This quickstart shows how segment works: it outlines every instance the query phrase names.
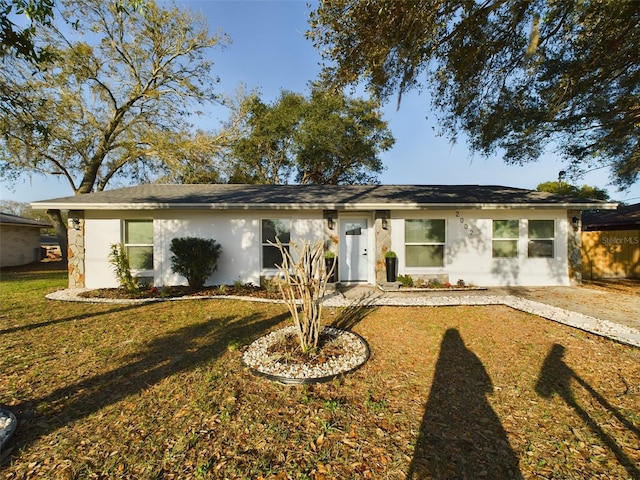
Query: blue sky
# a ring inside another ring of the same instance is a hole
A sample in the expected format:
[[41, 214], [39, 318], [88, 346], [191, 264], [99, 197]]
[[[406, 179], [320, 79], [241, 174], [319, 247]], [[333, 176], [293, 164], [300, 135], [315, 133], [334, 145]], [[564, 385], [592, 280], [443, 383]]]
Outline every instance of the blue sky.
[[[320, 69], [320, 55], [304, 35], [307, 28], [308, 9], [306, 0], [201, 0], [197, 1], [177, 1], [178, 5], [203, 14], [208, 19], [211, 34], [221, 30], [230, 36], [232, 41], [226, 48], [212, 50], [213, 73], [221, 78], [216, 90], [221, 94], [232, 95], [241, 82], [249, 89], [258, 88], [264, 101], [272, 102], [282, 89], [306, 93], [308, 82], [315, 79]], [[503, 185], [533, 189], [541, 182], [556, 180], [563, 165], [551, 152], [538, 162], [519, 166], [505, 164], [499, 156], [487, 158], [470, 152], [461, 137], [456, 145], [451, 145], [447, 139], [435, 135], [435, 114], [430, 111], [428, 95], [415, 92], [404, 96], [399, 111], [394, 98], [384, 108], [384, 115], [396, 140], [395, 147], [381, 156], [386, 168], [379, 178], [383, 184], [470, 184]], [[16, 184], [0, 183], [0, 198], [26, 202], [71, 195], [73, 190], [61, 179], [46, 177], [24, 178]], [[589, 173], [573, 183], [591, 185], [607, 189], [612, 198], [630, 203], [640, 203], [640, 187], [638, 183], [627, 192], [617, 192], [616, 188], [608, 185], [608, 171], [601, 169]], [[227, 111], [218, 107], [210, 110], [205, 118], [201, 119], [202, 125], [215, 129], [227, 116]]]

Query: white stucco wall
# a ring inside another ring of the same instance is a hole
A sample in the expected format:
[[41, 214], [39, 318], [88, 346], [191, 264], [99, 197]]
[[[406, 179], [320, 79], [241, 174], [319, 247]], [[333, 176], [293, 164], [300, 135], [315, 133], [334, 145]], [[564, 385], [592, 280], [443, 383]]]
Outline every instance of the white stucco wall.
[[[186, 279], [172, 272], [170, 244], [173, 238], [187, 236], [213, 239], [223, 247], [217, 269], [208, 281], [206, 285], [232, 284], [236, 282], [259, 284], [261, 275], [272, 273], [261, 268], [261, 218], [291, 218], [291, 241], [322, 239], [322, 212], [295, 212], [295, 219], [292, 213], [265, 211], [256, 212], [236, 211], [169, 211], [139, 212], [126, 212], [126, 219], [154, 219], [154, 271], [155, 285], [187, 285]], [[86, 288], [117, 287], [117, 281], [109, 260], [110, 245], [121, 242], [121, 228], [123, 219], [120, 212], [85, 212], [86, 249]]]
[[[414, 277], [442, 274], [448, 275], [450, 283], [455, 283], [460, 279], [477, 286], [510, 286], [569, 285], [567, 254], [567, 219], [565, 210], [552, 210], [546, 211], [502, 209], [498, 210], [439, 210], [416, 212], [392, 212], [392, 249], [398, 254], [399, 262], [398, 270], [400, 274], [410, 275]], [[445, 219], [446, 237], [444, 266], [435, 268], [414, 268], [406, 267], [404, 249], [404, 218], [418, 218]], [[526, 222], [531, 219], [555, 220], [555, 251], [554, 258], [527, 258], [527, 249]], [[492, 258], [492, 231], [494, 219], [503, 220], [520, 220], [520, 233], [517, 258]]]
[[112, 266], [108, 259], [110, 252], [110, 245], [121, 242], [121, 232], [120, 234], [121, 222], [119, 219], [107, 218], [88, 218], [85, 216], [85, 286], [89, 288], [118, 287], [118, 283]]
[[[567, 253], [567, 212], [563, 210], [548, 211], [497, 209], [460, 211], [447, 210], [391, 212], [391, 247], [399, 256], [399, 273], [416, 277], [445, 274], [453, 284], [460, 279], [478, 286], [539, 285], [569, 285]], [[85, 266], [86, 276], [85, 281], [88, 288], [111, 287], [118, 285], [108, 258], [111, 244], [121, 242], [122, 213], [126, 214], [126, 219], [154, 219], [154, 266], [153, 275], [157, 286], [186, 284], [186, 280], [171, 271], [171, 238], [190, 236], [215, 239], [223, 247], [217, 270], [208, 281], [208, 285], [231, 284], [237, 281], [259, 284], [261, 275], [273, 275], [276, 271], [261, 269], [261, 218], [286, 218], [291, 220], [291, 239], [295, 241], [323, 239], [322, 211], [289, 212], [285, 211], [198, 211], [171, 211], [85, 212], [86, 253]], [[435, 268], [409, 268], [405, 265], [404, 242], [404, 218], [443, 218], [446, 222], [446, 238], [444, 266]], [[555, 247], [554, 258], [527, 258], [526, 222], [531, 219], [555, 220]], [[517, 258], [492, 259], [492, 223], [494, 219], [520, 219], [519, 254]], [[369, 241], [371, 253], [375, 250], [372, 213], [352, 213], [338, 216], [343, 221], [352, 216], [370, 219]], [[369, 282], [375, 282], [375, 256], [370, 254]]]

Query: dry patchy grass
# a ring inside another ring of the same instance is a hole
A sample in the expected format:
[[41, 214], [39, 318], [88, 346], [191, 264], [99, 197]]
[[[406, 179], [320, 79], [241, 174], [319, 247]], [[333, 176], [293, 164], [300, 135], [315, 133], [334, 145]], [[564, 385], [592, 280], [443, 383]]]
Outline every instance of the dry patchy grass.
[[[622, 345], [504, 307], [386, 307], [362, 309], [353, 329], [369, 341], [372, 357], [360, 370], [330, 383], [311, 386], [283, 386], [252, 375], [241, 362], [241, 348], [264, 333], [288, 324], [285, 306], [227, 300], [190, 300], [142, 305], [77, 304], [46, 301], [43, 294], [64, 286], [64, 272], [43, 274], [3, 274], [0, 290], [0, 402], [17, 414], [20, 423], [0, 470], [2, 478], [166, 478], [280, 478], [305, 479], [340, 478], [408, 479], [413, 478], [638, 478], [640, 474], [640, 349]], [[326, 324], [340, 319], [341, 309], [325, 309]]]

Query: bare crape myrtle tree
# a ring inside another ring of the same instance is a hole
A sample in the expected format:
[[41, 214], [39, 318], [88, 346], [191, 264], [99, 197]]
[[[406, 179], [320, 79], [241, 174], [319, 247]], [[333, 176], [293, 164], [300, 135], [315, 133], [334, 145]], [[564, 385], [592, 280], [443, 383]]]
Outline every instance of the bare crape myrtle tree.
[[325, 293], [328, 281], [335, 267], [335, 263], [328, 271], [324, 259], [324, 249], [322, 241], [314, 244], [305, 241], [300, 245], [291, 242], [288, 249], [277, 238], [275, 243], [271, 243], [278, 248], [282, 256], [282, 263], [276, 266], [281, 274], [277, 282], [278, 287], [289, 310], [296, 328], [302, 350], [306, 352], [317, 348], [321, 329], [320, 323], [322, 308], [322, 299]]

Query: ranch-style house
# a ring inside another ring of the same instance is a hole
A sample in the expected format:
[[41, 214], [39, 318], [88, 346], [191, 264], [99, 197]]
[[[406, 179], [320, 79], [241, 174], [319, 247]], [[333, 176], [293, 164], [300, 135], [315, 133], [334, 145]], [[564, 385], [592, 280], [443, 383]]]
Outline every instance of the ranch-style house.
[[337, 282], [378, 284], [386, 282], [385, 255], [390, 250], [396, 253], [399, 274], [427, 280], [434, 278], [454, 284], [459, 280], [478, 286], [555, 286], [576, 284], [581, 282], [580, 222], [582, 210], [617, 208], [615, 203], [566, 197], [548, 193], [501, 186], [459, 185], [353, 185], [345, 186], [208, 184], [204, 185], [171, 185], [148, 184], [31, 203], [35, 209], [68, 211], [69, 253], [69, 287], [101, 288], [118, 286], [109, 257], [111, 244], [123, 243], [129, 254], [133, 273], [144, 282], [157, 286], [184, 285], [187, 280], [172, 271], [170, 245], [174, 237], [211, 238], [222, 245], [217, 271], [207, 281], [208, 285], [232, 284], [236, 282], [259, 284], [266, 278], [276, 275], [279, 252], [269, 242], [278, 237], [283, 244], [322, 241], [325, 249], [337, 255]]

